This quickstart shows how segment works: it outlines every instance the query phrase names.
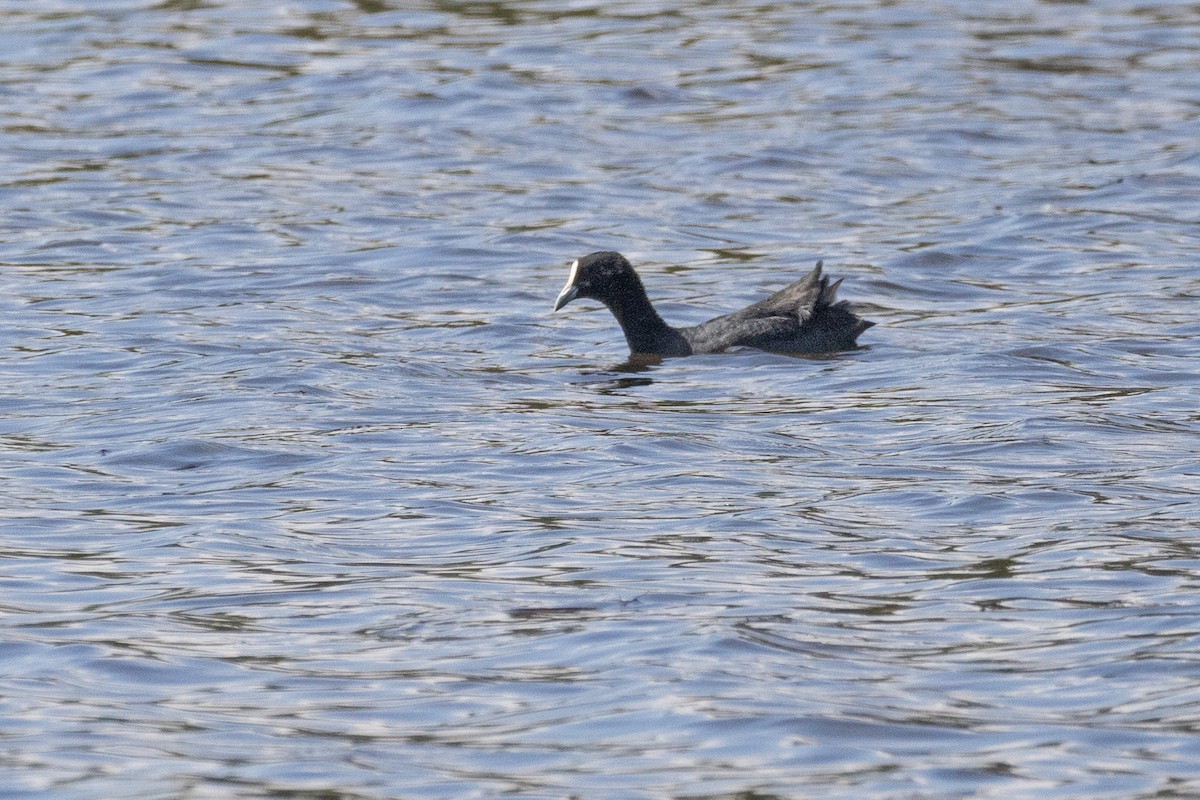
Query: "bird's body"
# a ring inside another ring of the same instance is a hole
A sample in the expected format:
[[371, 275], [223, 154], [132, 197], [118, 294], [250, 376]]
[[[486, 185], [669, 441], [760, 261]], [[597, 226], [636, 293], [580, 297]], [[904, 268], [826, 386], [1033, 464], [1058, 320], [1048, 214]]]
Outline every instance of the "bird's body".
[[821, 262], [807, 276], [751, 306], [692, 327], [675, 328], [667, 324], [654, 309], [635, 270], [622, 255], [612, 252], [597, 252], [574, 261], [568, 281], [555, 303], [555, 311], [578, 297], [598, 299], [610, 309], [621, 326], [633, 354], [679, 356], [723, 351], [735, 347], [751, 347], [771, 352], [793, 354], [816, 354], [855, 349], [857, 336], [874, 324], [857, 316], [846, 301], [834, 301], [840, 280], [832, 284], [821, 273]]

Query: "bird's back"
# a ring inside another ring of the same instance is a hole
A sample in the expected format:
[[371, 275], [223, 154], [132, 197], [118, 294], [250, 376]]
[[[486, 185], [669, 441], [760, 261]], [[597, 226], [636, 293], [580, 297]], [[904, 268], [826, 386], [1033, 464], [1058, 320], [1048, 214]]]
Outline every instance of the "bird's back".
[[857, 336], [874, 324], [855, 315], [848, 302], [835, 300], [840, 280], [830, 284], [828, 278], [822, 276], [822, 262], [818, 263], [808, 275], [747, 308], [680, 331], [696, 353], [716, 352], [738, 346], [752, 347], [773, 352], [797, 354], [830, 352], [855, 348]]

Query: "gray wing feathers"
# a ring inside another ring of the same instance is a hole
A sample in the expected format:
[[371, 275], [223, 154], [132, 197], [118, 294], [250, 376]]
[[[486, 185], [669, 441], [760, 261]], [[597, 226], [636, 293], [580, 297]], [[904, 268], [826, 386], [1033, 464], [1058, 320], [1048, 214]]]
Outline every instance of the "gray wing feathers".
[[797, 326], [795, 317], [779, 316], [769, 316], [739, 320], [737, 325], [716, 325], [706, 324], [685, 330], [685, 335], [690, 341], [694, 351], [698, 353], [712, 353], [738, 346], [756, 346], [756, 342], [788, 336], [796, 330]]
[[682, 332], [696, 353], [717, 352], [734, 346], [747, 346], [779, 352], [827, 352], [855, 347], [855, 337], [872, 324], [856, 317], [847, 301], [836, 302], [836, 293], [841, 283], [840, 279], [831, 284], [829, 278], [822, 275], [823, 263], [819, 261], [807, 276], [743, 310], [717, 318]]
[[828, 278], [822, 276], [823, 261], [819, 261], [808, 275], [737, 314], [749, 317], [780, 315], [795, 316], [801, 325], [812, 317], [818, 306], [831, 303], [841, 280], [830, 286]]

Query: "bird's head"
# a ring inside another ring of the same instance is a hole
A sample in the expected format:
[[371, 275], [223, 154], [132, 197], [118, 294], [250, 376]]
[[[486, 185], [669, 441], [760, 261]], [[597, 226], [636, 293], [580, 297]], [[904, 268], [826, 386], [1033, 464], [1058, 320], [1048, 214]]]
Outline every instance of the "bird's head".
[[619, 253], [603, 251], [589, 254], [576, 260], [572, 263], [567, 281], [554, 303], [555, 312], [577, 298], [588, 298], [598, 300], [611, 308], [620, 297], [630, 292], [644, 292], [640, 280], [629, 261]]

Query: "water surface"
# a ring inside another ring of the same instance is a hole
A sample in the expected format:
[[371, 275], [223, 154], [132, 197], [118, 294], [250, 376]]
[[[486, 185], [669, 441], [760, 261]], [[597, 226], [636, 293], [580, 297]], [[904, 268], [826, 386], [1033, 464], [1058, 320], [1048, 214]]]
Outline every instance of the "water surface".
[[[0, 4], [0, 204], [0, 558], [0, 754], [6, 797], [277, 798], [1189, 797], [1200, 793], [1199, 355], [1200, 233], [1200, 19], [1194, 6], [1167, 2], [769, 3], [115, 2]], [[549, 314], [570, 259], [599, 248], [627, 253], [668, 319], [687, 325], [741, 306], [801, 275], [820, 257], [876, 325], [855, 352], [808, 360], [749, 352], [631, 365], [608, 312], [583, 302]]]

